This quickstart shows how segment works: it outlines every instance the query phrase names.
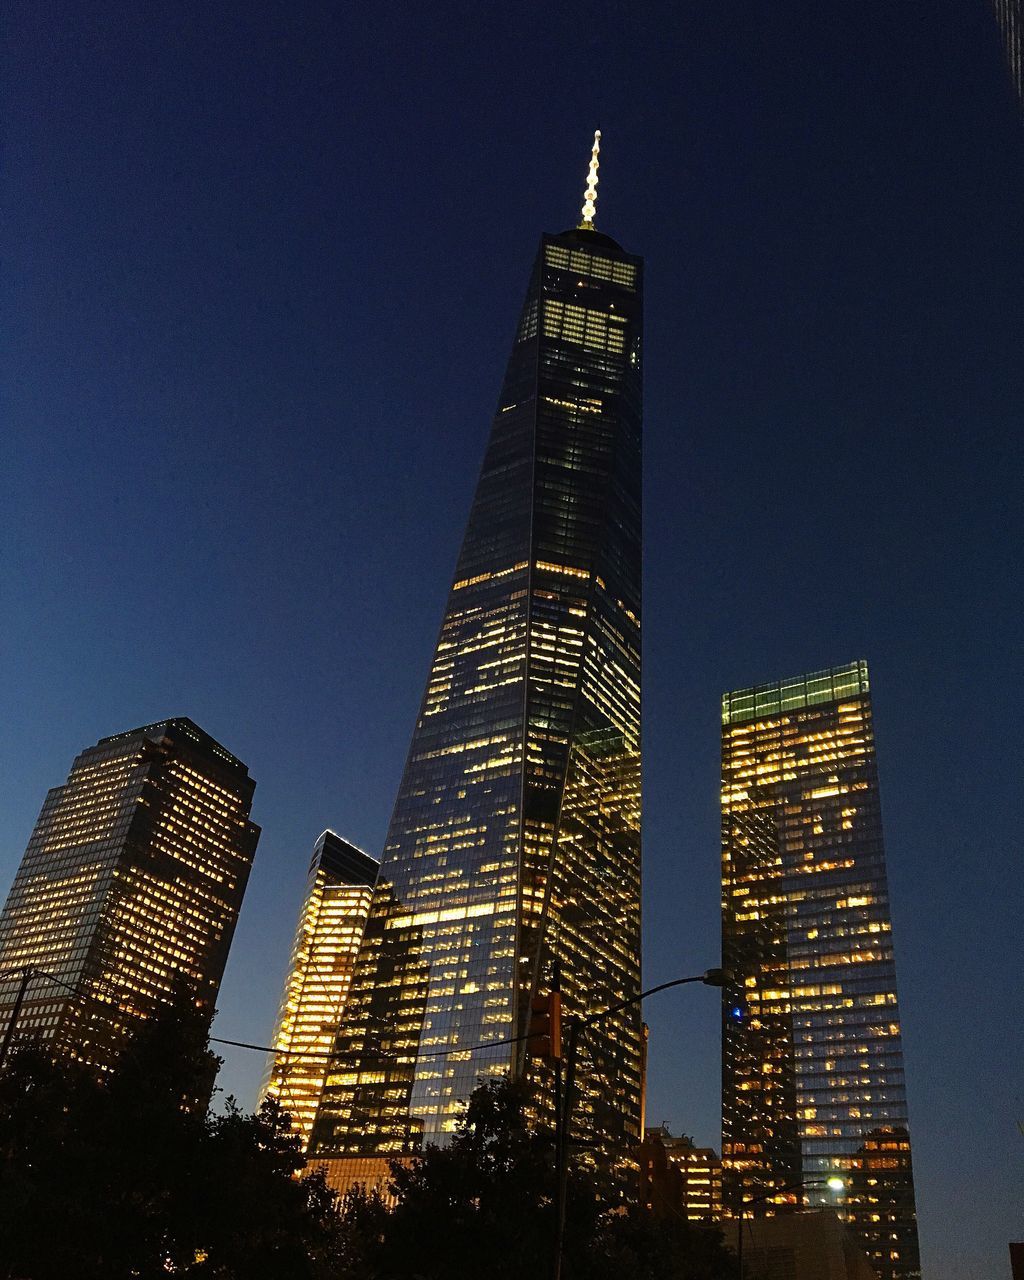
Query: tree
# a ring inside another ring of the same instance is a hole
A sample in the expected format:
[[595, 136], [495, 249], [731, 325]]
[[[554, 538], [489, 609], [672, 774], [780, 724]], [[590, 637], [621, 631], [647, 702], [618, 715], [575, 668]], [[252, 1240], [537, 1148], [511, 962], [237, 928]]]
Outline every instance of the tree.
[[[474, 1091], [450, 1143], [392, 1167], [393, 1206], [374, 1195], [351, 1192], [340, 1203], [320, 1173], [297, 1178], [305, 1163], [286, 1113], [271, 1099], [250, 1116], [230, 1100], [220, 1115], [207, 1110], [217, 1059], [210, 1053], [206, 1023], [185, 991], [141, 1026], [114, 1071], [102, 1077], [75, 1062], [57, 1062], [39, 1046], [21, 1046], [0, 1070], [0, 1280], [168, 1280], [417, 1280], [508, 1280], [549, 1275], [554, 1251], [556, 1188], [551, 1138], [532, 1122], [529, 1090], [520, 1082], [490, 1082]], [[591, 1176], [577, 1168], [569, 1178], [564, 1280], [722, 1280], [736, 1273], [719, 1235], [682, 1221], [659, 1223], [638, 1209], [608, 1208]]]
[[[376, 1198], [351, 1194], [342, 1205], [342, 1237], [347, 1243], [341, 1280], [495, 1280], [550, 1275], [554, 1250], [556, 1191], [552, 1143], [546, 1131], [529, 1123], [530, 1095], [522, 1082], [494, 1081], [481, 1085], [472, 1096], [449, 1145], [429, 1147], [409, 1164], [393, 1163], [390, 1190], [396, 1204], [389, 1210]], [[667, 1225], [655, 1221], [645, 1211], [610, 1208], [602, 1202], [597, 1183], [585, 1171], [573, 1170], [569, 1185], [563, 1274], [566, 1280], [710, 1280], [734, 1276], [734, 1262], [717, 1233], [680, 1220]]]
[[266, 1099], [257, 1114], [245, 1114], [231, 1101], [224, 1113], [209, 1119], [204, 1164], [191, 1189], [191, 1210], [196, 1224], [193, 1238], [200, 1241], [204, 1258], [188, 1270], [189, 1277], [259, 1280], [309, 1280], [334, 1274], [338, 1227], [337, 1198], [320, 1173], [297, 1178], [305, 1163], [298, 1138], [294, 1136], [289, 1117], [276, 1100]]
[[692, 1280], [722, 1280], [739, 1275], [735, 1256], [724, 1244], [722, 1233], [718, 1229], [691, 1222], [680, 1216], [672, 1218], [655, 1218], [647, 1209], [636, 1207], [623, 1214], [606, 1215], [598, 1238], [588, 1257], [588, 1280]]
[[[552, 1146], [546, 1134], [527, 1125], [528, 1092], [521, 1083], [493, 1082], [480, 1086], [472, 1096], [449, 1146], [432, 1146], [407, 1166], [396, 1163], [392, 1170], [392, 1191], [398, 1203], [381, 1221], [381, 1235], [374, 1262], [381, 1277], [451, 1278], [486, 1274], [494, 1280], [534, 1274], [552, 1254], [555, 1193]], [[596, 1203], [587, 1214], [585, 1197], [573, 1196], [573, 1226], [582, 1213], [596, 1222]]]
[[337, 1224], [335, 1197], [320, 1177], [295, 1179], [304, 1162], [286, 1115], [272, 1102], [255, 1115], [244, 1115], [231, 1101], [222, 1116], [207, 1113], [217, 1061], [209, 1049], [207, 1022], [188, 992], [181, 992], [139, 1027], [114, 1071], [103, 1078], [74, 1062], [56, 1062], [37, 1045], [19, 1048], [0, 1073], [0, 1276], [20, 1280], [159, 1280], [178, 1274], [203, 1280], [315, 1280], [331, 1271]]

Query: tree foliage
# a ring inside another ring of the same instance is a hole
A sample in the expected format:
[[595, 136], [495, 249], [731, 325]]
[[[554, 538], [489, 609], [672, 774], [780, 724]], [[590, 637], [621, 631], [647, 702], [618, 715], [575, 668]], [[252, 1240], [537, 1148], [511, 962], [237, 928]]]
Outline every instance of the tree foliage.
[[185, 994], [140, 1027], [114, 1071], [104, 1078], [73, 1062], [57, 1062], [33, 1045], [16, 1050], [0, 1075], [0, 1275], [15, 1280], [155, 1280], [177, 1275], [213, 1280], [303, 1280], [326, 1275], [338, 1226], [333, 1197], [319, 1176], [298, 1181], [292, 1176], [304, 1163], [287, 1118], [274, 1103], [266, 1103], [257, 1115], [244, 1115], [231, 1102], [222, 1115], [206, 1111], [218, 1060], [209, 1051], [205, 1021]]
[[[396, 1202], [390, 1210], [377, 1198], [350, 1194], [342, 1205], [343, 1236], [354, 1245], [346, 1259], [345, 1280], [508, 1280], [550, 1276], [553, 1272], [557, 1194], [552, 1143], [545, 1129], [528, 1124], [529, 1095], [523, 1084], [504, 1081], [481, 1085], [472, 1096], [450, 1144], [431, 1148], [407, 1165], [394, 1162], [390, 1189]], [[577, 1168], [569, 1178], [563, 1270], [564, 1280], [722, 1280], [735, 1275], [735, 1263], [717, 1231], [693, 1225], [682, 1218], [667, 1224], [655, 1222], [646, 1212], [603, 1203], [596, 1180]]]
[[[530, 1097], [522, 1083], [491, 1082], [475, 1090], [451, 1142], [393, 1167], [390, 1200], [353, 1190], [339, 1201], [319, 1173], [296, 1177], [305, 1164], [287, 1116], [273, 1100], [247, 1115], [231, 1102], [218, 1114], [207, 1109], [218, 1060], [210, 1053], [206, 1025], [191, 1000], [184, 994], [140, 1027], [114, 1072], [102, 1077], [75, 1063], [56, 1062], [38, 1047], [22, 1046], [0, 1070], [0, 1280], [229, 1280], [516, 1280], [553, 1274], [557, 1191], [551, 1139], [542, 1126], [529, 1124]], [[591, 1175], [576, 1169], [569, 1180], [563, 1280], [723, 1280], [736, 1272], [719, 1234], [680, 1221], [655, 1223], [645, 1212], [608, 1207]]]
[[[555, 1182], [551, 1142], [543, 1131], [532, 1129], [526, 1122], [527, 1093], [520, 1084], [502, 1082], [483, 1085], [474, 1092], [450, 1145], [429, 1148], [409, 1164], [393, 1164], [391, 1191], [397, 1202], [389, 1212], [377, 1207], [377, 1236], [368, 1240], [363, 1226], [364, 1251], [356, 1277], [428, 1280], [485, 1275], [496, 1280], [542, 1274], [550, 1268], [554, 1244]], [[569, 1232], [574, 1238], [597, 1222], [598, 1203], [579, 1190], [574, 1179]], [[356, 1196], [345, 1204], [344, 1221], [371, 1216], [373, 1204], [360, 1203]]]

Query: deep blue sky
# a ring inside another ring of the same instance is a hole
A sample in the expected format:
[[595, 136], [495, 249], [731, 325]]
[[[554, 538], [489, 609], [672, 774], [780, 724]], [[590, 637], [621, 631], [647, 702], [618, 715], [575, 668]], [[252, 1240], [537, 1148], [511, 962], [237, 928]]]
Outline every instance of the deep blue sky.
[[[1024, 133], [985, 0], [891, 0], [537, 4], [82, 4], [16, 0], [8, 22], [4, 92], [3, 494], [0, 894], [11, 880], [47, 788], [62, 781], [74, 754], [104, 734], [186, 713], [250, 764], [263, 836], [222, 993], [219, 1034], [264, 1042], [270, 1034], [311, 844], [325, 825], [380, 850], [537, 235], [575, 221], [593, 127], [604, 131], [598, 225], [647, 258], [645, 972], [651, 983], [714, 964], [718, 951], [717, 702], [721, 690], [866, 656], [874, 684], [926, 1280], [992, 1280], [1009, 1274], [1005, 1241], [1024, 1236], [1022, 1186], [1020, 744], [1017, 480], [1022, 412]], [[651, 1117], [718, 1145], [718, 1033], [713, 995], [690, 987], [652, 1003]], [[229, 1051], [220, 1082], [250, 1104], [262, 1063]]]

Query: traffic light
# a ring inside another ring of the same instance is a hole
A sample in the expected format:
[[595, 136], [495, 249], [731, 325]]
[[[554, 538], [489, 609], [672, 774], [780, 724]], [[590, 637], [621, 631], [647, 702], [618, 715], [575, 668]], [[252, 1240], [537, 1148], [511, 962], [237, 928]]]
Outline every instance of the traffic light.
[[536, 995], [531, 1000], [530, 1017], [527, 1044], [527, 1055], [535, 1058], [560, 1059], [562, 1055], [561, 1038], [561, 994], [557, 991], [544, 995]]

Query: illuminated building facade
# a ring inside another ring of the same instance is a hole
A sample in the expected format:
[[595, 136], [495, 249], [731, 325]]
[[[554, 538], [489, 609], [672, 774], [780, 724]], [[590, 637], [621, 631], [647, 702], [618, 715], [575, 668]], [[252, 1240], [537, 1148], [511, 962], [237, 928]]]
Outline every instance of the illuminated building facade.
[[1003, 38], [1006, 58], [1019, 100], [1024, 105], [1024, 7], [1021, 0], [993, 0], [993, 5]]
[[725, 1208], [735, 1214], [742, 1199], [754, 1201], [749, 1212], [766, 1213], [800, 1202], [816, 1207], [838, 1202], [822, 1183], [832, 1175], [846, 1183], [837, 1205], [861, 1240], [881, 1280], [902, 1280], [920, 1275], [900, 1028], [868, 673], [862, 662], [724, 695], [722, 719], [723, 963], [737, 981], [723, 992], [723, 1152]]
[[712, 1148], [697, 1148], [689, 1136], [672, 1136], [665, 1125], [647, 1131], [640, 1152], [642, 1202], [658, 1217], [685, 1217], [695, 1221], [718, 1221], [722, 1214], [722, 1167], [720, 1159]]
[[[315, 1156], [369, 1157], [413, 1151], [452, 1132], [461, 1106], [481, 1078], [526, 1071], [524, 1038], [532, 992], [548, 990], [558, 969], [566, 1016], [606, 1009], [640, 990], [640, 876], [641, 262], [592, 226], [596, 146], [587, 205], [579, 228], [541, 237], [382, 858], [381, 873], [311, 1148]], [[582, 1049], [576, 1122], [613, 1162], [639, 1144], [642, 1040], [639, 1008], [633, 1007], [589, 1029]]]
[[12, 1034], [39, 1039], [59, 1053], [107, 1070], [131, 1031], [183, 978], [194, 987], [198, 1004], [212, 1013], [260, 831], [248, 818], [255, 786], [245, 766], [188, 719], [172, 719], [103, 739], [77, 757], [66, 782], [48, 793], [0, 919], [0, 1029], [9, 1025], [24, 969], [33, 969]]
[[316, 841], [273, 1043], [275, 1051], [263, 1092], [280, 1100], [306, 1147], [316, 1112], [365, 925], [380, 864], [376, 860], [328, 829]]
[[676, 1137], [666, 1136], [663, 1140], [669, 1165], [678, 1172], [680, 1182], [683, 1214], [691, 1220], [716, 1221], [722, 1216], [722, 1170], [720, 1158], [712, 1148], [696, 1148], [691, 1138], [684, 1136]]

